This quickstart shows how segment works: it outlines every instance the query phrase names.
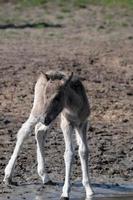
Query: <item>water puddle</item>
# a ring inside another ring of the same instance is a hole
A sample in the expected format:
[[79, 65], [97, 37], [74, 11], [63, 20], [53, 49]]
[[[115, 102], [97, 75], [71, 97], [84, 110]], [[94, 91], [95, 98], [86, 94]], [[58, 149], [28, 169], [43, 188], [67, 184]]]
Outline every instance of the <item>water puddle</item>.
[[[62, 184], [58, 183], [57, 185], [53, 186], [41, 186], [41, 184], [21, 184], [20, 186], [9, 188], [9, 190], [4, 189], [4, 192], [0, 194], [0, 200], [48, 200], [59, 200], [60, 198], [62, 188]], [[92, 184], [95, 194], [92, 198], [86, 200], [133, 200], [133, 186], [131, 185], [124, 185], [118, 186], [120, 185], [102, 184]], [[72, 185], [71, 195], [70, 196], [70, 200], [85, 200], [85, 192], [81, 184], [77, 183]]]

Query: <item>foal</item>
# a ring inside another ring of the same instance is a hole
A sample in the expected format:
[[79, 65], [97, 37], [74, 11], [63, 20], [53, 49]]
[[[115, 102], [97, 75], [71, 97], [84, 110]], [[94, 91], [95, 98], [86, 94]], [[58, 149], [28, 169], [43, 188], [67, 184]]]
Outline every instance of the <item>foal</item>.
[[18, 132], [16, 145], [14, 151], [8, 164], [5, 169], [5, 174], [4, 181], [7, 185], [12, 183], [12, 175], [16, 160], [22, 146], [24, 140], [29, 134], [35, 125], [35, 136], [37, 143], [37, 149], [38, 173], [42, 180], [44, 184], [49, 182], [50, 180], [45, 167], [44, 144], [45, 139], [47, 130], [55, 118], [61, 113], [61, 128], [64, 136], [65, 144], [65, 151], [64, 155], [65, 165], [65, 180], [61, 197], [61, 199], [67, 200], [69, 199], [70, 185], [70, 175], [73, 156], [72, 131], [76, 131], [77, 142], [79, 146], [79, 154], [81, 162], [82, 174], [82, 183], [85, 188], [86, 192], [86, 197], [89, 198], [93, 193], [89, 183], [88, 164], [88, 152], [87, 141], [86, 137], [88, 125], [88, 118], [90, 111], [88, 100], [83, 86], [79, 79], [73, 76], [73, 73], [68, 77], [63, 72], [49, 71], [45, 74], [41, 74], [35, 86], [35, 91], [33, 107], [31, 111], [30, 115], [28, 119], [22, 126]]

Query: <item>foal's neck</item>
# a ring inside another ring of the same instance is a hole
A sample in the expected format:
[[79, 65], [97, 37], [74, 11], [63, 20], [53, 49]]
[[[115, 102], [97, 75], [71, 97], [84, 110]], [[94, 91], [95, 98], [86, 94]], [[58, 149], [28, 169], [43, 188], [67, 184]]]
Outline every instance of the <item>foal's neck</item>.
[[79, 95], [69, 87], [68, 88], [65, 93], [65, 99], [64, 108], [68, 109], [69, 110], [74, 110], [72, 111], [77, 110], [82, 106], [82, 104], [81, 99]]

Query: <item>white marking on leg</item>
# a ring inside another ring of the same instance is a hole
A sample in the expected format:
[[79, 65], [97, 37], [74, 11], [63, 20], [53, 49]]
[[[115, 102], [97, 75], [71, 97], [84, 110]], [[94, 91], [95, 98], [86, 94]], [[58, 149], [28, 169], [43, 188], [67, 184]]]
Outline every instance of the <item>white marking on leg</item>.
[[12, 155], [5, 169], [5, 173], [4, 182], [7, 183], [9, 182], [7, 181], [11, 181], [12, 175], [16, 160], [21, 148], [25, 138], [27, 137], [30, 132], [32, 128], [37, 122], [37, 118], [36, 118], [31, 115], [30, 116], [28, 119], [22, 126], [19, 130], [17, 134], [17, 141]]
[[81, 163], [82, 175], [82, 182], [84, 187], [85, 187], [86, 192], [86, 196], [89, 200], [90, 196], [94, 193], [93, 192], [91, 188], [89, 179], [88, 164], [88, 148], [86, 135], [87, 131], [87, 122], [85, 123], [81, 126], [77, 128], [76, 129], [76, 134], [77, 140], [79, 147], [79, 154]]
[[45, 164], [45, 157], [44, 144], [46, 136], [46, 131], [47, 133], [48, 126], [43, 125], [42, 123], [38, 123], [35, 128], [35, 136], [37, 143], [37, 156], [38, 168], [37, 166], [38, 173], [41, 178], [43, 183], [45, 184], [46, 183], [50, 180], [48, 174], [46, 173]]
[[72, 137], [73, 129], [69, 122], [62, 116], [61, 121], [61, 128], [63, 132], [65, 143], [65, 151], [64, 155], [65, 165], [65, 180], [63, 188], [62, 195], [60, 196], [65, 197], [69, 197], [70, 187], [70, 176], [72, 163], [73, 155]]

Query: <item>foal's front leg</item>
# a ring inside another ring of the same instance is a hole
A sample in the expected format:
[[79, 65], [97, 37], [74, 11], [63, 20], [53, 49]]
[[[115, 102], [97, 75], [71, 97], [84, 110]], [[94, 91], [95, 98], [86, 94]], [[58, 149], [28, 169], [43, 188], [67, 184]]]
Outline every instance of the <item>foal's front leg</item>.
[[61, 128], [63, 132], [65, 143], [65, 151], [64, 155], [65, 165], [65, 180], [62, 193], [61, 198], [63, 200], [67, 200], [69, 199], [70, 185], [70, 176], [72, 163], [73, 155], [72, 137], [73, 129], [70, 123], [71, 122], [68, 122], [62, 115], [61, 120]]
[[82, 181], [84, 188], [85, 186], [86, 194], [86, 198], [89, 199], [90, 199], [90, 197], [93, 193], [93, 192], [91, 188], [89, 179], [88, 164], [88, 151], [87, 138], [86, 136], [87, 132], [88, 122], [84, 122], [80, 127], [76, 128], [76, 132], [77, 140], [79, 147], [79, 154], [81, 162], [82, 174]]
[[12, 177], [13, 171], [17, 157], [20, 151], [25, 138], [28, 136], [31, 131], [32, 127], [37, 123], [37, 118], [36, 118], [32, 115], [30, 115], [30, 116], [26, 122], [24, 123], [20, 129], [17, 134], [17, 141], [12, 155], [11, 158], [8, 163], [5, 169], [5, 176], [3, 182], [4, 180], [5, 184], [10, 184], [14, 183], [12, 181]]
[[42, 180], [42, 181], [44, 184], [49, 182], [50, 180], [48, 174], [46, 173], [45, 162], [44, 148], [44, 144], [46, 137], [46, 133], [48, 128], [49, 127], [42, 124], [43, 123], [38, 123], [35, 128], [35, 136], [37, 143], [37, 156], [38, 168], [37, 166], [38, 173]]

